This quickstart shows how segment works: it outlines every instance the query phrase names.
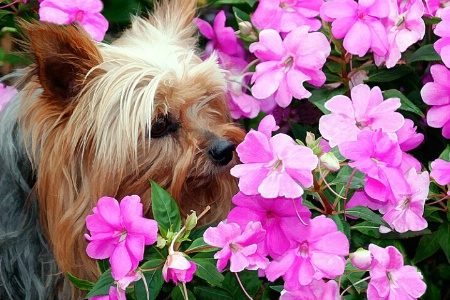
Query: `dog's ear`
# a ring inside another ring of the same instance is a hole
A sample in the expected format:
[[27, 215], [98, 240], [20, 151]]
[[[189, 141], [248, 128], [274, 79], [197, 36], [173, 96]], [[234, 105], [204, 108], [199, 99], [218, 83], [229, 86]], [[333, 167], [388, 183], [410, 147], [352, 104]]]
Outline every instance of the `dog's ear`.
[[102, 61], [100, 53], [95, 43], [83, 29], [76, 25], [63, 26], [47, 23], [34, 21], [30, 23], [26, 22], [20, 23], [29, 47], [36, 60], [37, 73], [45, 94], [55, 100], [64, 100], [69, 99], [77, 95], [81, 89], [88, 73], [92, 68], [98, 65]]

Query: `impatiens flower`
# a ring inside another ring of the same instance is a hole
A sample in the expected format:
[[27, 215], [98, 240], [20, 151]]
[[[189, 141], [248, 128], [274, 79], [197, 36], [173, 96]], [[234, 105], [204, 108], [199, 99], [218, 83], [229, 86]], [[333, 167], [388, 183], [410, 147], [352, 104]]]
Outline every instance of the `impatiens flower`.
[[432, 162], [431, 163], [431, 171], [430, 175], [438, 184], [442, 185], [446, 185], [450, 183], [450, 162], [446, 161], [442, 159], [437, 159]]
[[88, 299], [92, 300], [124, 300], [126, 299], [126, 295], [124, 290], [122, 290], [115, 286], [111, 286], [109, 289], [109, 294], [107, 295], [95, 296]]
[[425, 15], [429, 17], [434, 17], [432, 16], [440, 17], [443, 9], [450, 5], [450, 1], [448, 0], [424, 0], [425, 8]]
[[282, 41], [280, 34], [272, 29], [266, 29], [260, 32], [259, 41], [251, 44], [249, 50], [261, 61], [256, 67], [256, 71], [252, 78], [253, 85], [252, 89], [252, 93], [255, 98], [264, 99], [273, 95], [278, 105], [282, 107], [287, 107], [291, 102], [293, 97], [298, 99], [307, 98], [312, 94], [304, 88], [303, 83], [307, 82], [315, 86], [321, 86], [326, 80], [325, 75], [321, 70], [331, 50], [328, 40], [321, 32], [309, 32], [309, 27], [305, 26], [300, 26], [286, 35], [285, 39]]
[[191, 281], [196, 270], [196, 265], [194, 262], [187, 260], [183, 253], [176, 251], [172, 252], [174, 253], [169, 254], [163, 267], [162, 272], [163, 277], [166, 282], [172, 280], [176, 285], [178, 282], [182, 282], [186, 283]]
[[297, 144], [290, 136], [281, 133], [271, 137], [271, 132], [276, 125], [273, 116], [268, 115], [261, 122], [258, 128], [258, 131], [252, 130], [247, 134], [244, 140], [237, 148], [237, 152], [243, 164], [234, 166], [231, 170], [231, 174], [236, 177], [240, 178], [239, 183], [240, 191], [248, 195], [253, 195], [260, 194], [265, 198], [275, 198], [279, 197], [294, 198], [299, 198], [303, 193], [303, 187], [310, 187], [313, 183], [312, 170], [315, 169], [318, 163], [318, 158], [313, 153], [311, 149]]
[[17, 89], [14, 88], [9, 86], [4, 85], [0, 83], [0, 111], [2, 111], [11, 100], [18, 92]]
[[345, 256], [349, 254], [349, 242], [345, 234], [339, 232], [334, 221], [323, 216], [318, 216], [310, 221], [309, 225], [305, 229], [299, 230], [293, 230], [293, 239], [298, 244], [294, 248], [289, 250], [281, 257], [271, 262], [265, 271], [266, 276], [271, 282], [282, 276], [285, 283], [284, 288], [289, 291], [294, 291], [299, 289], [303, 286], [308, 285], [314, 280], [320, 280], [323, 278], [333, 279], [343, 274], [345, 267]]
[[157, 239], [157, 232], [158, 230], [157, 221], [143, 218], [143, 206], [138, 195], [124, 197], [119, 204], [116, 199], [109, 197], [103, 197], [99, 199], [97, 206], [93, 208], [93, 215], [86, 216], [86, 227], [90, 231], [90, 235], [85, 234], [85, 238], [89, 241], [86, 251], [91, 258], [98, 259], [104, 259], [109, 258], [113, 278], [119, 280], [126, 276], [129, 272], [135, 270], [143, 257], [145, 245], [152, 245]]
[[319, 14], [320, 6], [323, 4], [324, 0], [300, 0], [296, 1], [282, 0], [260, 0], [256, 9], [251, 18], [253, 25], [260, 30], [265, 29], [273, 29], [280, 33], [286, 33], [291, 31], [300, 26], [305, 25], [309, 26], [311, 31], [317, 31], [321, 26], [321, 22], [316, 18]]
[[425, 293], [426, 285], [421, 274], [415, 267], [409, 266], [404, 266], [403, 256], [395, 247], [389, 246], [384, 248], [371, 244], [369, 248], [373, 258], [372, 265], [369, 270], [371, 278], [368, 286], [367, 293], [368, 299], [396, 299], [407, 300], [417, 299]]
[[385, 61], [387, 69], [394, 67], [401, 57], [401, 53], [405, 52], [409, 46], [422, 39], [425, 33], [425, 24], [422, 18], [424, 11], [422, 0], [405, 1], [399, 0], [389, 0], [390, 12], [388, 18], [384, 18], [382, 21], [386, 29], [388, 41], [388, 50], [385, 56], [374, 53], [375, 63], [378, 65]]
[[313, 280], [310, 284], [305, 286], [301, 286], [298, 290], [292, 291], [282, 290], [280, 300], [301, 300], [340, 300], [339, 289], [337, 282], [333, 280], [326, 282], [322, 280]]
[[260, 222], [249, 222], [243, 231], [237, 223], [228, 223], [220, 222], [217, 227], [211, 227], [206, 230], [204, 234], [204, 241], [208, 244], [222, 249], [215, 254], [213, 258], [218, 259], [217, 264], [218, 271], [221, 272], [226, 266], [229, 260], [230, 262], [230, 272], [239, 272], [245, 269], [265, 269], [268, 263], [268, 259], [259, 253], [258, 244], [265, 238], [265, 231], [262, 227]]
[[242, 57], [243, 52], [243, 48], [239, 43], [233, 28], [225, 26], [226, 18], [225, 13], [222, 9], [215, 17], [213, 27], [207, 22], [203, 20], [198, 18], [194, 19], [194, 21], [198, 27], [201, 34], [210, 40], [205, 47], [205, 55], [209, 56], [215, 49], [226, 54], [231, 55]]
[[[429, 82], [424, 85], [421, 91], [422, 98], [425, 103], [432, 106], [427, 113], [427, 121], [428, 125], [434, 128], [442, 128], [442, 135], [447, 138], [450, 138], [450, 114], [448, 113], [450, 109], [450, 70], [443, 66], [438, 64], [431, 66], [430, 71], [434, 82]], [[448, 10], [450, 14], [450, 7]]]
[[334, 96], [325, 103], [325, 108], [331, 111], [331, 114], [322, 116], [319, 121], [319, 130], [323, 137], [329, 141], [331, 147], [333, 147], [347, 141], [356, 141], [358, 133], [365, 129], [375, 130], [381, 128], [383, 132], [392, 133], [400, 129], [404, 123], [404, 117], [394, 110], [399, 108], [401, 104], [399, 98], [390, 98], [383, 101], [383, 97], [379, 87], [375, 87], [371, 89], [365, 83], [354, 87], [351, 91], [351, 99], [343, 95]]
[[417, 147], [422, 143], [424, 139], [424, 135], [420, 133], [417, 133], [417, 127], [415, 126], [413, 121], [409, 119], [405, 119], [405, 123], [404, 124], [400, 129], [395, 132], [397, 136], [397, 140], [402, 151], [409, 151], [416, 148]]
[[278, 257], [295, 244], [290, 242], [289, 235], [293, 227], [300, 231], [304, 227], [311, 217], [311, 213], [307, 208], [303, 206], [301, 198], [293, 199], [280, 198], [272, 199], [267, 199], [260, 196], [261, 195], [248, 196], [240, 192], [233, 197], [233, 202], [236, 206], [230, 212], [227, 218], [227, 222], [239, 224], [241, 228], [245, 228], [246, 224], [252, 221], [260, 222], [263, 228], [266, 232], [266, 236], [261, 245], [272, 258]]
[[388, 45], [387, 35], [380, 18], [388, 17], [390, 10], [388, 0], [379, 0], [375, 1], [361, 0], [357, 2], [353, 0], [332, 0], [324, 3], [321, 7], [320, 12], [321, 19], [332, 23], [332, 34], [337, 39], [343, 39], [343, 46], [349, 53], [357, 55], [361, 57], [365, 55], [370, 49], [379, 56], [383, 56], [387, 53]]
[[441, 38], [434, 43], [434, 47], [435, 49], [441, 57], [444, 64], [450, 69], [450, 8], [448, 7], [442, 10], [441, 17], [442, 20], [437, 24], [435, 30], [434, 28], [434, 33]]
[[93, 39], [97, 41], [102, 41], [108, 28], [108, 22], [104, 16], [99, 13], [103, 8], [103, 3], [99, 0], [43, 0], [40, 4], [39, 12], [40, 20], [62, 25], [77, 22], [81, 24], [84, 29], [88, 32]]

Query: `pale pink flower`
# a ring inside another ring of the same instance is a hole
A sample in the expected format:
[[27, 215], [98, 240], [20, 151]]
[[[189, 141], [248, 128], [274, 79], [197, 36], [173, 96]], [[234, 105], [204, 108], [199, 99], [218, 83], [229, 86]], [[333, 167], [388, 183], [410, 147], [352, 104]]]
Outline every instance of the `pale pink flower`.
[[363, 130], [368, 129], [373, 130], [380, 129], [388, 133], [393, 133], [399, 130], [404, 124], [404, 117], [394, 110], [399, 108], [401, 104], [399, 98], [391, 98], [384, 100], [380, 88], [376, 86], [372, 89], [367, 85], [361, 84], [351, 89], [351, 99], [343, 95], [334, 96], [325, 103], [325, 108], [331, 111], [331, 114], [322, 116], [319, 121], [319, 130], [323, 137], [329, 141], [331, 147], [333, 147], [347, 141], [357, 141], [357, 135]]
[[299, 289], [303, 286], [308, 285], [314, 280], [320, 280], [323, 278], [333, 279], [343, 274], [345, 267], [345, 256], [349, 254], [349, 242], [346, 236], [342, 232], [338, 231], [337, 227], [333, 220], [329, 219], [322, 215], [312, 219], [307, 227], [301, 230], [293, 230], [293, 238], [297, 243], [296, 247], [285, 252], [283, 256], [271, 262], [265, 270], [265, 274], [269, 281], [273, 281], [282, 276], [285, 282], [284, 288], [289, 291], [294, 291]]
[[311, 213], [307, 208], [303, 206], [301, 198], [293, 199], [280, 198], [272, 199], [267, 199], [257, 195], [249, 196], [240, 192], [231, 199], [236, 206], [230, 212], [227, 218], [227, 222], [236, 223], [243, 229], [250, 221], [260, 222], [266, 233], [265, 239], [261, 243], [265, 253], [269, 254], [273, 258], [277, 257], [285, 253], [290, 247], [295, 245], [289, 237], [293, 227], [297, 230], [302, 230], [304, 223], [310, 219]]
[[441, 21], [435, 26], [434, 33], [441, 38], [434, 43], [434, 48], [441, 57], [444, 64], [450, 69], [450, 8], [448, 7], [442, 11], [441, 16]]
[[450, 110], [450, 70], [444, 66], [436, 64], [431, 67], [430, 71], [434, 82], [429, 82], [424, 85], [421, 91], [422, 98], [425, 103], [432, 106], [427, 113], [427, 121], [428, 125], [434, 128], [442, 128], [442, 135], [446, 138], [450, 138], [450, 114], [448, 113]]
[[194, 262], [187, 260], [183, 253], [176, 251], [172, 252], [174, 253], [169, 254], [163, 267], [162, 272], [163, 277], [166, 282], [171, 280], [177, 285], [179, 281], [185, 283], [191, 281], [196, 270], [196, 265]]
[[294, 198], [299, 198], [304, 192], [303, 187], [309, 188], [313, 183], [312, 170], [315, 169], [318, 163], [318, 158], [313, 153], [311, 149], [297, 144], [290, 136], [281, 133], [271, 137], [271, 132], [276, 125], [273, 116], [268, 115], [261, 122], [258, 128], [258, 131], [252, 130], [247, 134], [243, 142], [236, 149], [242, 164], [234, 166], [230, 171], [232, 175], [239, 178], [239, 188], [244, 194], [251, 195], [261, 194], [264, 198], [275, 198], [279, 197]]
[[254, 269], [265, 269], [268, 263], [268, 259], [259, 252], [258, 245], [265, 237], [265, 231], [262, 227], [260, 222], [249, 222], [243, 231], [237, 223], [228, 223], [220, 222], [217, 227], [209, 227], [204, 234], [204, 241], [208, 244], [222, 249], [215, 254], [214, 258], [218, 259], [217, 264], [217, 268], [220, 273], [223, 270], [230, 260], [230, 272], [239, 272], [245, 269], [253, 270]]
[[401, 58], [401, 53], [405, 52], [409, 46], [422, 39], [425, 33], [425, 24], [422, 18], [424, 11], [422, 0], [403, 1], [401, 0], [389, 0], [390, 12], [388, 18], [381, 19], [386, 29], [388, 41], [388, 46], [387, 53], [383, 55], [374, 54], [375, 63], [379, 66], [381, 63], [385, 62], [388, 69], [394, 67]]
[[86, 251], [91, 258], [98, 259], [104, 259], [109, 258], [113, 278], [119, 280], [126, 276], [129, 272], [135, 270], [140, 262], [143, 258], [145, 245], [152, 245], [157, 239], [158, 224], [155, 220], [143, 218], [143, 206], [138, 195], [124, 197], [119, 204], [116, 199], [109, 197], [103, 197], [99, 199], [97, 206], [93, 208], [93, 215], [86, 216], [86, 227], [90, 231], [90, 235], [85, 234], [85, 238], [89, 241]]
[[419, 298], [425, 293], [426, 285], [420, 272], [415, 267], [409, 266], [404, 266], [403, 256], [395, 247], [389, 246], [385, 249], [370, 243], [369, 248], [373, 258], [371, 267], [369, 271], [371, 278], [368, 285], [367, 294], [368, 299], [393, 299], [410, 300]]
[[409, 151], [416, 148], [417, 147], [422, 143], [424, 139], [424, 135], [420, 133], [417, 133], [417, 127], [415, 126], [413, 121], [409, 119], [405, 119], [405, 121], [403, 125], [400, 129], [395, 132], [397, 136], [397, 140], [402, 151]]
[[372, 262], [372, 257], [370, 251], [366, 250], [362, 248], [358, 248], [355, 252], [351, 253], [350, 253], [349, 257], [352, 263], [352, 265], [361, 270], [366, 270], [371, 266]]
[[14, 87], [4, 85], [0, 83], [0, 111], [2, 111], [12, 99], [18, 92]]
[[431, 163], [431, 171], [430, 176], [440, 185], [446, 185], [450, 183], [450, 162], [446, 161], [442, 159], [437, 159], [432, 162]]
[[311, 31], [315, 31], [319, 30], [321, 26], [321, 22], [316, 18], [319, 14], [320, 6], [323, 4], [324, 0], [299, 0], [295, 1], [285, 0], [260, 0], [256, 9], [251, 18], [253, 25], [260, 30], [265, 29], [273, 29], [280, 33], [286, 33], [291, 31], [300, 26], [305, 25], [309, 26]]
[[305, 286], [301, 286], [298, 290], [292, 291], [282, 290], [280, 300], [340, 300], [339, 289], [337, 282], [333, 280], [326, 282], [322, 280], [313, 280], [310, 284]]
[[389, 15], [389, 5], [388, 0], [360, 0], [358, 3], [353, 0], [332, 0], [324, 3], [321, 7], [320, 12], [321, 19], [332, 23], [332, 34], [337, 39], [343, 39], [343, 46], [349, 53], [357, 55], [361, 57], [365, 55], [370, 49], [379, 56], [383, 56], [387, 53], [388, 45], [387, 34], [381, 20]]
[[425, 201], [427, 198], [429, 190], [430, 181], [428, 172], [424, 172], [419, 175], [413, 167], [404, 175], [409, 185], [409, 190], [402, 194], [395, 195], [395, 202], [387, 208], [383, 218], [395, 231], [402, 233], [409, 230], [414, 231], [419, 231], [424, 229], [429, 225], [423, 216]]
[[103, 3], [99, 0], [43, 0], [40, 4], [39, 12], [40, 20], [58, 24], [69, 24], [75, 22], [79, 22], [82, 26], [90, 35], [95, 41], [102, 41], [108, 28], [108, 22], [104, 16], [99, 13], [103, 8]]
[[439, 17], [441, 16], [442, 10], [450, 5], [450, 1], [448, 0], [423, 0], [425, 5], [425, 16], [432, 17], [434, 16]]
[[229, 55], [243, 56], [244, 50], [238, 42], [238, 40], [233, 28], [225, 26], [226, 18], [225, 12], [222, 9], [216, 16], [214, 20], [213, 27], [207, 22], [199, 18], [195, 18], [194, 21], [198, 27], [201, 34], [210, 40], [205, 47], [205, 55], [208, 56], [215, 50], [222, 52]]
[[300, 26], [286, 35], [285, 39], [282, 41], [280, 34], [272, 29], [266, 29], [260, 32], [259, 37], [259, 41], [251, 44], [249, 50], [261, 61], [256, 67], [256, 71], [252, 78], [253, 85], [252, 89], [252, 93], [255, 98], [264, 99], [273, 95], [278, 105], [282, 107], [287, 107], [291, 102], [293, 97], [298, 99], [307, 98], [312, 94], [303, 86], [304, 81], [316, 86], [321, 86], [325, 82], [326, 78], [321, 69], [330, 53], [331, 48], [327, 39], [321, 32], [308, 32], [308, 26]]

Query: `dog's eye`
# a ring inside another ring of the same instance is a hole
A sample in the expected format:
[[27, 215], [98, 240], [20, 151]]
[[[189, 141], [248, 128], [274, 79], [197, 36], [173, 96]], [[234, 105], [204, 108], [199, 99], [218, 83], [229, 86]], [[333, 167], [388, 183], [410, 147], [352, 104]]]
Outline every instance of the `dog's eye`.
[[176, 123], [172, 123], [170, 119], [166, 114], [165, 116], [161, 116], [157, 118], [155, 122], [152, 124], [151, 131], [151, 137], [153, 138], [157, 138], [162, 137], [166, 135], [170, 132], [176, 131], [180, 125]]

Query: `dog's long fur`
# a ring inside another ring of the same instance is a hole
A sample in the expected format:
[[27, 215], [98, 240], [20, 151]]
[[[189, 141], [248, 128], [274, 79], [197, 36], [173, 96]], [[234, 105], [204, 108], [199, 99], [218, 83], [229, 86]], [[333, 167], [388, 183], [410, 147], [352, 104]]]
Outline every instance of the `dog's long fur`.
[[[212, 205], [212, 212], [205, 220], [210, 223], [224, 218], [230, 209], [231, 198], [237, 189], [236, 183], [227, 170], [237, 162], [227, 143], [236, 145], [243, 139], [243, 131], [232, 123], [226, 104], [224, 73], [220, 69], [214, 56], [204, 61], [199, 58], [196, 48], [196, 28], [192, 23], [196, 7], [196, 0], [171, 0], [156, 6], [155, 13], [147, 19], [134, 18], [130, 29], [110, 45], [96, 43], [78, 26], [60, 26], [36, 22], [21, 24], [35, 63], [21, 72], [16, 84], [20, 92], [0, 115], [0, 272], [0, 299], [67, 299], [67, 295], [78, 297], [63, 276], [67, 271], [79, 277], [95, 281], [99, 274], [95, 261], [87, 257], [85, 250], [87, 243], [83, 236], [86, 232], [85, 219], [101, 196], [112, 196], [119, 200], [127, 195], [138, 194], [143, 199], [145, 215], [150, 216], [151, 207], [149, 179], [155, 180], [172, 194], [184, 212], [192, 210], [201, 211], [207, 205]], [[162, 136], [150, 138], [153, 124], [161, 120], [171, 124]]]

